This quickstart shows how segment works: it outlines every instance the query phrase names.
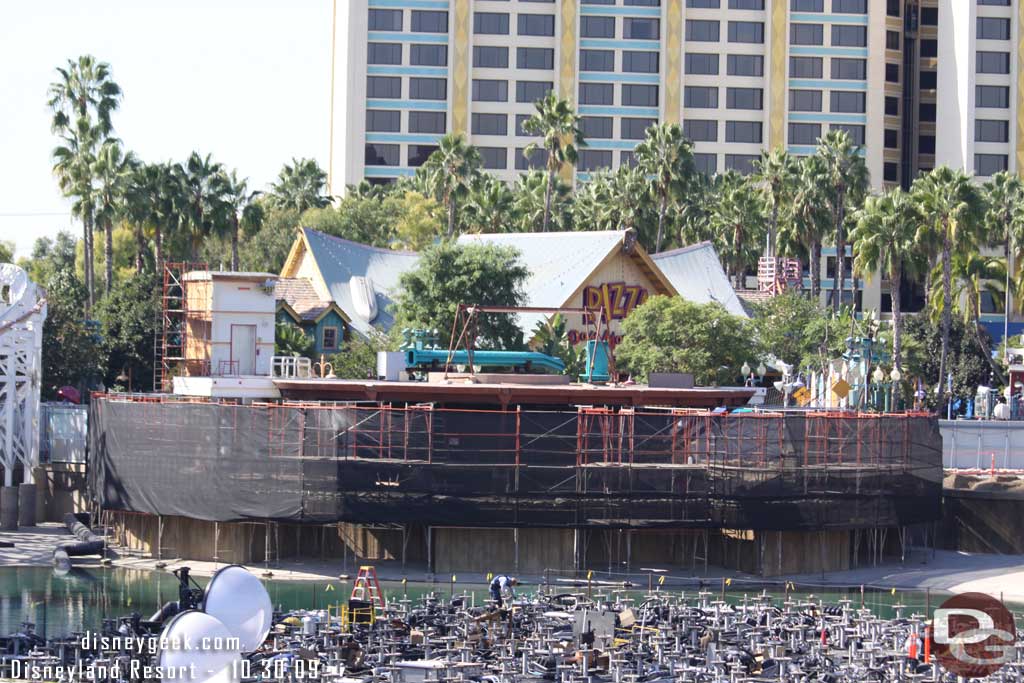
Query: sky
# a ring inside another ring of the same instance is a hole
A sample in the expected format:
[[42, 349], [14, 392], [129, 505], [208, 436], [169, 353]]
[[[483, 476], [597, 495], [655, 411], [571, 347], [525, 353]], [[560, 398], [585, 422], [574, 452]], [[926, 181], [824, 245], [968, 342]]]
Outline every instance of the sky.
[[51, 131], [46, 87], [56, 78], [56, 67], [83, 53], [111, 64], [112, 76], [125, 93], [119, 111], [112, 116], [116, 135], [144, 161], [182, 160], [195, 149], [248, 178], [250, 189], [265, 189], [291, 157], [312, 157], [327, 167], [329, 128], [329, 95], [332, 0], [0, 0], [0, 240], [15, 241], [17, 256], [28, 256], [35, 239], [69, 229], [78, 236], [82, 227], [69, 216], [70, 202], [61, 196], [52, 173], [51, 151], [57, 142]]

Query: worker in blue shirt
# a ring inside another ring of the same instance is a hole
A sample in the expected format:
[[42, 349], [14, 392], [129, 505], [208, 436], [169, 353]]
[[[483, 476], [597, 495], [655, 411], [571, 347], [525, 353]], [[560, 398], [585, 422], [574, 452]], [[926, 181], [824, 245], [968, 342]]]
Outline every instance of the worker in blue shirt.
[[517, 578], [506, 575], [498, 575], [494, 577], [489, 586], [490, 596], [499, 608], [503, 607], [505, 595], [508, 595], [510, 599], [515, 597], [514, 586], [518, 585]]

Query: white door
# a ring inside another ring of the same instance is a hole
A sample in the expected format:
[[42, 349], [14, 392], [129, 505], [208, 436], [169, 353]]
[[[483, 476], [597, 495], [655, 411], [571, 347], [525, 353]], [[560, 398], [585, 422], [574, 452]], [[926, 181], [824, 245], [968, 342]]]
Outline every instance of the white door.
[[241, 375], [255, 375], [256, 335], [256, 325], [231, 325], [231, 371]]

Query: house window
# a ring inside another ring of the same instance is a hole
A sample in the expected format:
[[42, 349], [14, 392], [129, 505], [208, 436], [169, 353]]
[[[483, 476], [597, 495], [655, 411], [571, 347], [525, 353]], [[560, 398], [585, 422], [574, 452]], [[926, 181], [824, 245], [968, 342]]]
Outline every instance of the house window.
[[322, 330], [322, 350], [333, 350], [337, 348], [338, 342], [338, 328], [334, 326], [325, 326]]

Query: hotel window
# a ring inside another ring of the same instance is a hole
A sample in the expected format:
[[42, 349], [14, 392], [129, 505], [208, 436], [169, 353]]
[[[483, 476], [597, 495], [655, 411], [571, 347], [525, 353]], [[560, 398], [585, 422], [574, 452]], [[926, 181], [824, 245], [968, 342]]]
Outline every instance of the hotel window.
[[610, 72], [614, 71], [614, 51], [610, 50], [593, 50], [588, 49], [580, 51], [580, 70], [590, 72]]
[[401, 113], [398, 111], [366, 109], [366, 126], [367, 132], [400, 132], [401, 128]]
[[1008, 168], [1008, 156], [997, 154], [975, 154], [974, 159], [975, 173], [980, 176], [991, 176], [1001, 171], [1006, 171]]
[[718, 120], [686, 119], [683, 124], [683, 131], [685, 136], [693, 142], [717, 142], [718, 136]]
[[899, 180], [898, 164], [895, 162], [885, 162], [883, 166], [883, 180], [890, 182], [895, 182]]
[[937, 39], [921, 39], [920, 51], [921, 57], [926, 57], [930, 58], [937, 57]]
[[859, 47], [866, 47], [867, 43], [867, 28], [863, 26], [854, 26], [833, 24], [831, 27], [831, 45], [836, 46]]
[[720, 9], [720, 0], [687, 0], [686, 8], [707, 9]]
[[862, 59], [854, 59], [833, 57], [831, 60], [831, 78], [838, 80], [866, 80], [866, 60]]
[[613, 136], [613, 119], [608, 117], [582, 116], [579, 121], [579, 127], [585, 139], [611, 139]]
[[899, 116], [899, 98], [891, 96], [886, 96], [884, 102], [884, 113], [888, 116]]
[[580, 104], [601, 105], [610, 105], [614, 104], [614, 88], [613, 84], [598, 83], [580, 83]]
[[976, 62], [976, 73], [1010, 74], [1010, 55], [1006, 52], [978, 51]]
[[624, 0], [623, 4], [626, 6], [639, 6], [656, 7], [660, 6], [660, 0]]
[[333, 350], [337, 348], [338, 336], [338, 328], [334, 326], [326, 326], [322, 328], [322, 348], [325, 350]]
[[523, 114], [517, 114], [515, 117], [515, 135], [522, 137], [535, 137], [535, 135], [528, 133], [523, 129], [523, 125], [531, 118], [531, 115]]
[[727, 88], [727, 101], [726, 108], [731, 109], [762, 110], [763, 106], [763, 89], [757, 88]]
[[412, 44], [410, 47], [410, 64], [414, 65], [435, 66], [447, 66], [447, 45], [426, 45]]
[[634, 151], [620, 151], [620, 166], [635, 167], [637, 163]]
[[628, 17], [624, 19], [624, 38], [638, 40], [659, 40], [660, 24], [660, 19], [638, 18], [630, 18]]
[[891, 129], [885, 129], [884, 134], [884, 147], [888, 149], [899, 149], [899, 135], [897, 130]]
[[403, 10], [375, 9], [370, 9], [368, 17], [368, 30], [375, 31], [402, 31], [403, 19]]
[[718, 108], [718, 87], [690, 86], [685, 86], [684, 91], [684, 106], [692, 108]]
[[751, 174], [754, 170], [754, 163], [760, 159], [760, 155], [751, 155], [725, 154], [725, 168], [728, 170], [733, 170], [745, 175]]
[[620, 138], [631, 140], [644, 139], [646, 136], [646, 130], [651, 126], [657, 124], [657, 119], [649, 118], [629, 118], [623, 117], [620, 122]]
[[801, 112], [818, 112], [822, 111], [822, 91], [818, 90], [795, 90], [791, 89], [789, 92], [789, 110]]
[[728, 24], [728, 41], [732, 43], [764, 43], [764, 26], [763, 22], [730, 21]]
[[622, 54], [622, 71], [634, 73], [658, 73], [659, 67], [659, 53], [651, 51], [624, 51]]
[[720, 39], [720, 29], [718, 21], [702, 20], [686, 20], [686, 40], [696, 42], [718, 42]]
[[588, 38], [615, 38], [615, 21], [614, 17], [593, 16], [582, 16], [580, 24], [581, 28], [581, 37]]
[[741, 55], [731, 54], [727, 56], [727, 74], [731, 76], [759, 77], [763, 76], [763, 70], [764, 58], [760, 55]]
[[899, 18], [902, 13], [902, 4], [903, 0], [887, 0], [887, 16]]
[[799, 145], [816, 145], [821, 135], [821, 124], [813, 123], [788, 123], [788, 143]]
[[921, 25], [926, 26], [938, 26], [938, 7], [921, 7]]
[[508, 47], [486, 46], [474, 46], [473, 51], [473, 66], [477, 68], [507, 68], [509, 64]]
[[1010, 20], [1005, 18], [989, 17], [977, 17], [977, 23], [976, 38], [980, 39], [1003, 40], [1008, 40], [1010, 37]]
[[367, 97], [372, 98], [401, 99], [401, 77], [367, 76]]
[[1009, 108], [1009, 88], [1001, 86], [976, 85], [976, 106], [990, 108]]
[[823, 75], [823, 59], [820, 57], [790, 57], [789, 66], [791, 78], [821, 78]]
[[918, 151], [920, 154], [931, 155], [935, 155], [936, 143], [936, 137], [933, 135], [921, 135], [918, 139]]
[[507, 149], [502, 147], [477, 147], [480, 154], [483, 168], [491, 170], [504, 170], [508, 168], [507, 159]]
[[900, 34], [896, 31], [886, 31], [886, 49], [893, 50], [900, 50]]
[[554, 36], [555, 17], [552, 15], [530, 14], [519, 14], [517, 19], [518, 23], [518, 35], [523, 36]]
[[581, 4], [588, 5], [586, 4], [595, 5], [612, 5], [616, 4], [616, 0], [581, 0]]
[[367, 43], [368, 50], [367, 59], [368, 64], [398, 65], [402, 63], [402, 45], [395, 43]]
[[516, 86], [516, 102], [521, 103], [534, 103], [544, 98], [553, 88], [553, 83], [540, 81], [517, 81]]
[[411, 32], [439, 33], [448, 33], [448, 11], [436, 11], [412, 10], [411, 17]]
[[410, 111], [408, 121], [409, 132], [414, 133], [444, 133], [446, 126], [446, 112]]
[[840, 91], [834, 90], [830, 92], [830, 112], [839, 113], [864, 113], [866, 110], [866, 94], [861, 92]]
[[474, 33], [478, 35], [509, 35], [509, 14], [504, 13], [474, 12]]
[[577, 170], [586, 172], [589, 171], [594, 171], [612, 166], [612, 152], [609, 150], [601, 150], [581, 149], [578, 154]]
[[937, 87], [937, 71], [921, 71], [919, 74], [919, 88], [926, 90], [935, 90]]
[[375, 166], [396, 166], [400, 165], [400, 146], [396, 144], [366, 144], [365, 148], [364, 161], [366, 165]]
[[1003, 6], [1007, 7], [1011, 6], [1011, 0], [978, 0], [977, 4], [980, 6]]
[[824, 39], [824, 28], [822, 24], [814, 24], [794, 23], [790, 25], [790, 43], [794, 45], [823, 45]]
[[687, 53], [685, 56], [685, 73], [695, 75], [719, 75], [719, 54], [693, 53]]
[[729, 0], [729, 9], [744, 10], [764, 10], [764, 0]]
[[975, 119], [975, 141], [980, 142], [986, 142], [1005, 143], [1009, 141], [1009, 125], [1008, 121], [998, 120]]
[[426, 163], [432, 154], [438, 150], [437, 145], [408, 145], [408, 165], [412, 167], [419, 167]]
[[726, 142], [745, 143], [762, 143], [762, 122], [740, 121], [726, 121]]
[[526, 69], [549, 70], [553, 69], [554, 50], [549, 48], [525, 47], [519, 47], [517, 50], [517, 68], [522, 69]]
[[922, 102], [919, 106], [919, 120], [922, 122], [936, 122], [936, 103], [928, 103]]
[[474, 135], [498, 135], [503, 136], [507, 134], [508, 126], [507, 127], [508, 119], [507, 114], [473, 113], [471, 119], [471, 130]]
[[525, 154], [525, 148], [517, 148], [515, 155], [515, 166], [517, 170], [527, 170], [544, 169], [547, 161], [547, 151], [543, 149], [535, 148], [529, 158]]
[[791, 0], [790, 5], [791, 11], [798, 12], [824, 12], [824, 0]]
[[867, 0], [832, 0], [832, 12], [838, 14], [867, 14]]
[[895, 83], [899, 83], [899, 64], [887, 63], [885, 66], [885, 78], [886, 82]]
[[852, 124], [830, 124], [830, 131], [841, 131], [846, 132], [850, 139], [852, 144], [860, 146], [865, 145], [865, 126]]
[[622, 105], [627, 106], [645, 106], [654, 107], [658, 106], [658, 86], [654, 85], [638, 85], [624, 84], [622, 87]]
[[438, 100], [445, 100], [447, 97], [446, 87], [447, 83], [446, 79], [440, 78], [409, 78], [409, 99]]
[[503, 80], [479, 79], [474, 79], [472, 83], [472, 101], [495, 102], [508, 102], [508, 82]]
[[694, 165], [696, 170], [701, 173], [708, 175], [712, 175], [717, 173], [717, 154], [711, 153], [694, 153]]

